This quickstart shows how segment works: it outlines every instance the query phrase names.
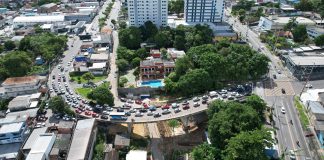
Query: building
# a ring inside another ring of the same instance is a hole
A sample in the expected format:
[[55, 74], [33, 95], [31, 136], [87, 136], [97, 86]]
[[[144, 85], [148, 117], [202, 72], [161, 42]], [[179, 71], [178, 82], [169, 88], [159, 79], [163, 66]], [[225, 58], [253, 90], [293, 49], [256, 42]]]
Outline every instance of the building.
[[161, 58], [161, 52], [159, 50], [155, 49], [151, 49], [150, 52], [150, 56], [154, 58]]
[[185, 12], [185, 18], [186, 22], [221, 22], [223, 21], [223, 17], [224, 9], [225, 5], [224, 0], [185, 0], [184, 10]]
[[42, 15], [39, 15], [35, 16], [19, 16], [14, 18], [13, 21], [13, 27], [15, 28], [19, 28], [27, 26], [33, 26], [37, 24], [41, 25], [44, 24], [53, 24], [54, 26], [58, 26], [64, 24], [65, 24], [65, 19], [64, 15], [45, 15], [47, 16]]
[[174, 48], [168, 48], [167, 51], [168, 54], [171, 59], [176, 60], [176, 59], [184, 57], [186, 54], [183, 50], [178, 50]]
[[70, 14], [66, 14], [64, 17], [66, 22], [67, 21], [73, 21], [77, 20], [80, 21], [84, 21], [88, 23], [91, 22], [94, 17], [94, 13], [68, 13]]
[[7, 78], [2, 84], [2, 85], [5, 89], [5, 93], [7, 97], [15, 97], [19, 95], [22, 95], [36, 93], [40, 87], [41, 84], [39, 79], [38, 76], [27, 76], [23, 77], [17, 77]]
[[45, 32], [54, 32], [54, 25], [52, 24], [43, 24], [42, 26], [41, 24], [41, 29]]
[[[261, 30], [269, 30], [267, 31], [274, 30], [282, 30], [286, 24], [290, 21], [292, 17], [282, 17], [274, 16], [270, 16], [268, 17], [260, 17], [259, 24], [258, 23], [258, 28]], [[300, 25], [311, 26], [315, 26], [316, 24], [313, 20], [303, 17], [296, 17], [296, 23]]]
[[55, 12], [58, 8], [57, 4], [53, 3], [48, 3], [50, 4], [45, 4], [39, 7], [37, 10], [38, 13], [50, 13]]
[[145, 60], [141, 61], [140, 66], [140, 76], [142, 80], [147, 79], [162, 79], [170, 73], [175, 70], [175, 63], [172, 61], [167, 61], [157, 58], [158, 59], [153, 59]]
[[98, 36], [94, 37], [92, 37], [92, 40], [94, 47], [98, 48], [105, 47], [109, 50], [108, 51], [112, 52], [113, 46], [113, 39], [112, 34], [99, 34]]
[[210, 29], [212, 29], [214, 36], [214, 41], [219, 41], [225, 39], [233, 40], [237, 40], [238, 38], [238, 37], [237, 33], [233, 30], [232, 26], [228, 24], [223, 22], [224, 23], [217, 23], [209, 24]]
[[128, 135], [124, 134], [116, 134], [114, 142], [114, 147], [117, 149], [121, 149], [125, 147], [129, 147], [130, 143], [130, 137]]
[[32, 148], [39, 136], [46, 133], [47, 128], [45, 127], [41, 128], [35, 128], [31, 133], [28, 138], [27, 137], [24, 143], [21, 147], [20, 151], [23, 155], [23, 157], [27, 157], [27, 156], [30, 152]]
[[319, 36], [324, 34], [324, 28], [316, 27], [307, 27], [307, 32], [309, 36], [309, 37], [314, 38], [318, 37]]
[[101, 54], [91, 54], [90, 57], [90, 62], [95, 63], [100, 63], [104, 62], [107, 63], [109, 58], [109, 55], [104, 53], [99, 53]]
[[128, 3], [128, 13], [129, 25], [132, 26], [138, 26], [136, 27], [143, 25], [146, 21], [150, 21], [154, 24], [158, 26], [167, 26], [168, 6], [168, 0], [128, 0], [127, 5]]
[[53, 147], [51, 150], [49, 157], [50, 157], [50, 160], [66, 159], [67, 153], [70, 145], [71, 137], [72, 137], [71, 134], [57, 134]]
[[92, 156], [92, 153], [96, 138], [97, 130], [96, 124], [96, 120], [94, 119], [86, 119], [84, 120], [79, 120], [76, 125], [72, 139], [71, 145], [67, 156], [67, 160], [91, 160]]
[[5, 124], [0, 127], [0, 144], [5, 144], [21, 142], [24, 140], [25, 132], [26, 128], [25, 122], [19, 122], [17, 123]]
[[52, 148], [56, 138], [56, 135], [52, 133], [46, 133], [39, 135], [39, 136], [35, 142], [26, 158], [26, 160], [49, 160], [49, 154]]
[[106, 73], [107, 73], [107, 63], [105, 62], [101, 62], [99, 63], [93, 63], [92, 66], [87, 69], [89, 69], [89, 73], [90, 72], [94, 75], [102, 75]]
[[127, 153], [126, 158], [126, 160], [147, 160], [147, 151], [139, 150], [131, 150]]
[[8, 110], [9, 108], [10, 112], [16, 111], [25, 110], [29, 108], [31, 104], [30, 97], [29, 95], [25, 95], [23, 96], [18, 96], [11, 100], [8, 105]]

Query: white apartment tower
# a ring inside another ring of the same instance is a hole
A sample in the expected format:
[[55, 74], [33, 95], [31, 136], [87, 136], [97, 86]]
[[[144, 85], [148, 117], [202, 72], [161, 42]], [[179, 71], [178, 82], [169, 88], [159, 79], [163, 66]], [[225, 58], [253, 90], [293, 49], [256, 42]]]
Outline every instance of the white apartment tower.
[[185, 4], [184, 9], [186, 22], [222, 22], [222, 19], [225, 5], [224, 0], [184, 0], [185, 2]]
[[155, 25], [160, 26], [167, 26], [168, 6], [168, 0], [128, 0], [127, 5], [128, 3], [128, 7], [129, 25], [132, 26], [138, 26], [136, 27], [143, 25], [146, 21], [150, 21], [154, 23]]

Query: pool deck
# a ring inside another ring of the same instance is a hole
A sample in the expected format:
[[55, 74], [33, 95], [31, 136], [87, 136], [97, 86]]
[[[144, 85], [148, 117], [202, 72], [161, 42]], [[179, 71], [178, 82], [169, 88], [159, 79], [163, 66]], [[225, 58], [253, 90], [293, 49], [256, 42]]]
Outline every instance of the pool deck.
[[[165, 83], [164, 85], [164, 79], [154, 79], [150, 80], [146, 80], [142, 81], [144, 80], [137, 81], [137, 87], [144, 87], [145, 86], [153, 88], [157, 88], [164, 87]], [[153, 81], [160, 81], [161, 82], [161, 86], [156, 86], [158, 87], [147, 85], [142, 85], [143, 82], [152, 82]]]

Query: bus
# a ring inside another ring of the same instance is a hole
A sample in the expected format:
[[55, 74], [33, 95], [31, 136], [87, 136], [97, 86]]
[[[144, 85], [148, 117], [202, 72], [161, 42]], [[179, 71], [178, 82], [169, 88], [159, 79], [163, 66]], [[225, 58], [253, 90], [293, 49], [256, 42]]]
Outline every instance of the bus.
[[125, 112], [112, 112], [109, 114], [111, 118], [109, 119], [114, 120], [127, 120], [127, 116], [126, 116]]

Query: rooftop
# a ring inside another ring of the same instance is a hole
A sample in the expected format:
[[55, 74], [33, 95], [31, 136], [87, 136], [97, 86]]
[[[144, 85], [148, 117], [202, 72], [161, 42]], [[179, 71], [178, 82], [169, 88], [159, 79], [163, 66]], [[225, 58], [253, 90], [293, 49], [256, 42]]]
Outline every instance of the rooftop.
[[[269, 16], [271, 17], [267, 17], [267, 19], [271, 20], [275, 23], [282, 24], [287, 24], [291, 19], [291, 17], [285, 17]], [[315, 25], [315, 22], [313, 20], [303, 17], [297, 17], [296, 20], [297, 23], [300, 24], [305, 24], [303, 25], [311, 24]]]
[[72, 138], [71, 134], [57, 134], [57, 135], [53, 148], [57, 148], [61, 150], [68, 150], [70, 144], [71, 136]]
[[319, 65], [317, 66], [322, 65], [324, 65], [324, 57], [316, 56], [291, 56], [287, 57], [291, 60], [291, 62], [295, 64], [295, 65], [306, 66]]
[[90, 139], [91, 139], [91, 135], [93, 131], [93, 128], [95, 124], [95, 119], [87, 119], [83, 120], [79, 120], [74, 131], [73, 138], [71, 144], [70, 149], [68, 153], [67, 160], [78, 160], [85, 159], [86, 154]]
[[56, 6], [56, 4], [54, 3], [47, 3], [49, 4], [45, 4], [39, 7], [43, 8], [50, 8], [54, 6]]
[[101, 34], [96, 37], [92, 38], [93, 39], [93, 43], [111, 43], [111, 34]]
[[310, 111], [311, 109], [312, 113], [317, 114], [324, 114], [324, 109], [321, 103], [320, 105], [320, 102], [314, 101], [309, 101], [308, 104], [310, 108]]
[[30, 97], [29, 95], [26, 95], [22, 96], [18, 96], [11, 100], [8, 105], [8, 109], [11, 111], [19, 110], [23, 110], [28, 108], [30, 104]]
[[176, 65], [175, 64], [173, 61], [166, 61], [159, 58], [154, 58], [156, 59], [149, 59], [141, 61], [140, 65], [141, 67], [150, 66], [162, 65], [171, 67]]
[[308, 30], [314, 31], [320, 33], [324, 33], [324, 28], [316, 27], [307, 27], [307, 31]]
[[109, 56], [109, 55], [104, 53], [101, 53], [97, 54], [91, 54], [90, 59], [91, 60], [108, 60]]
[[46, 151], [49, 151], [47, 150], [53, 147], [54, 141], [56, 137], [56, 135], [51, 133], [45, 133], [47, 134], [42, 134], [38, 137], [36, 141], [32, 147], [31, 150], [26, 158], [26, 160], [30, 160], [43, 159], [45, 156]]
[[40, 27], [43, 29], [48, 29], [52, 28], [53, 24], [44, 24]]
[[44, 15], [40, 16], [41, 15], [37, 16], [19, 16], [13, 19], [13, 23], [20, 23], [37, 22], [43, 23], [46, 22], [64, 22], [64, 17], [65, 19], [64, 15], [52, 15], [42, 16]]
[[126, 156], [126, 160], [147, 160], [147, 151], [137, 150], [131, 150]]
[[125, 146], [129, 146], [130, 144], [130, 137], [128, 135], [124, 134], [117, 134], [115, 137], [114, 145]]
[[17, 85], [22, 84], [37, 83], [38, 79], [39, 81], [38, 76], [26, 76], [24, 77], [14, 77], [8, 78], [1, 84], [4, 85]]
[[23, 127], [25, 123], [23, 122], [19, 122], [17, 123], [5, 124], [1, 126], [0, 130], [0, 134], [12, 133], [19, 132], [22, 127]]
[[91, 69], [101, 69], [106, 67], [106, 62], [101, 62], [103, 63], [92, 63], [94, 64], [90, 67], [88, 68]]
[[25, 143], [22, 148], [24, 149], [22, 150], [26, 150], [31, 149], [35, 142], [39, 136], [40, 135], [45, 133], [47, 129], [48, 128], [44, 127], [42, 128], [37, 128], [32, 131], [28, 138], [25, 142]]

